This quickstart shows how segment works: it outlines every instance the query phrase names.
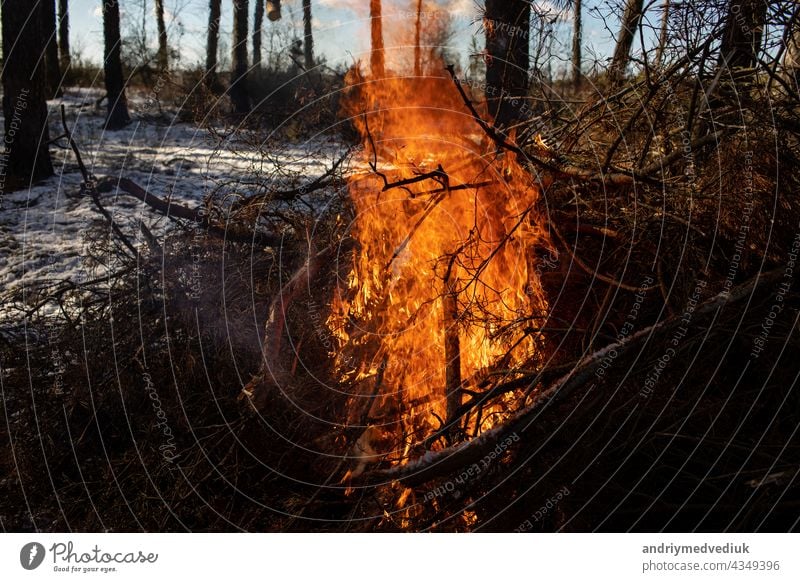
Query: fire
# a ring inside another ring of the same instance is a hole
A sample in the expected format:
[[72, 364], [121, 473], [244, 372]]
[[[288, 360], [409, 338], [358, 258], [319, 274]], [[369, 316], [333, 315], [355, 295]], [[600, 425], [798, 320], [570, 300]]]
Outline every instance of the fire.
[[[381, 429], [381, 457], [399, 463], [426, 448], [425, 440], [444, 426], [466, 399], [485, 390], [487, 375], [496, 369], [510, 370], [536, 359], [541, 336], [535, 330], [547, 308], [535, 270], [535, 249], [545, 238], [534, 208], [541, 193], [532, 178], [513, 155], [500, 153], [485, 139], [443, 67], [438, 72], [420, 79], [405, 75], [369, 80], [354, 74], [345, 107], [362, 134], [365, 171], [350, 178], [349, 193], [356, 213], [351, 229], [355, 249], [343, 254], [350, 272], [339, 284], [327, 324], [341, 343], [335, 356], [342, 378], [354, 386], [351, 423], [366, 422]], [[454, 423], [455, 438], [475, 436], [493, 425], [519, 403], [520, 393], [508, 393], [504, 401], [478, 412], [477, 408]]]

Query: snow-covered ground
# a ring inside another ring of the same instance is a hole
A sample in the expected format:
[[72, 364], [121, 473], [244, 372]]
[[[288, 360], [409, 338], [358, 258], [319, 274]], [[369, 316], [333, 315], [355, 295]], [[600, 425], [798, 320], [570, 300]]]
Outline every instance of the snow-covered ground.
[[[72, 89], [62, 98], [50, 102], [50, 138], [62, 134], [60, 106], [65, 105], [67, 124], [80, 147], [87, 167], [98, 179], [107, 176], [128, 178], [154, 194], [191, 207], [197, 207], [206, 195], [215, 192], [247, 194], [266, 184], [277, 189], [301, 186], [323, 173], [342, 153], [343, 147], [335, 135], [297, 144], [283, 144], [271, 136], [234, 132], [234, 127], [202, 128], [136, 112], [149, 109], [144, 96], [130, 98], [133, 122], [123, 130], [108, 132], [103, 129], [104, 107], [98, 109], [95, 104], [100, 95], [97, 91]], [[50, 151], [57, 175], [30, 188], [4, 195], [0, 209], [0, 295], [62, 280], [80, 281], [99, 274], [87, 267], [85, 233], [90, 224], [101, 218], [88, 197], [79, 195], [82, 179], [72, 150], [53, 144]], [[121, 224], [127, 226], [133, 240], [139, 236], [135, 226], [140, 218], [153, 232], [163, 234], [171, 223], [130, 196], [113, 192], [101, 196], [103, 204]]]

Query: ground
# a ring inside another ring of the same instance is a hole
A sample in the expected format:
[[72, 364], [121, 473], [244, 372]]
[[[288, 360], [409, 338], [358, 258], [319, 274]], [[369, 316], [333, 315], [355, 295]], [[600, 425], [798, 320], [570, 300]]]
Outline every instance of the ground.
[[[49, 102], [51, 137], [63, 135], [59, 108], [64, 105], [68, 126], [81, 150], [88, 170], [98, 177], [128, 178], [159, 197], [196, 209], [207, 196], [249, 195], [266, 185], [278, 189], [298, 186], [319, 176], [342, 151], [342, 145], [336, 137], [316, 136], [296, 144], [283, 143], [273, 135], [241, 131], [234, 125], [203, 126], [179, 121], [177, 108], [164, 108], [156, 113], [148, 94], [133, 94], [130, 98], [133, 122], [121, 131], [105, 131], [103, 125], [104, 108], [98, 108], [95, 103], [102, 94], [99, 90], [67, 89], [63, 97]], [[81, 196], [82, 178], [74, 155], [62, 138], [51, 150], [55, 172], [54, 176], [29, 188], [3, 195], [0, 211], [0, 285], [7, 292], [21, 291], [27, 286], [66, 280], [78, 282], [106, 274], [95, 265], [86, 265], [86, 228], [102, 218], [87, 196]], [[113, 192], [101, 196], [102, 202], [134, 240], [141, 240], [137, 223], [141, 220], [159, 237], [171, 226], [171, 221], [130, 196]]]

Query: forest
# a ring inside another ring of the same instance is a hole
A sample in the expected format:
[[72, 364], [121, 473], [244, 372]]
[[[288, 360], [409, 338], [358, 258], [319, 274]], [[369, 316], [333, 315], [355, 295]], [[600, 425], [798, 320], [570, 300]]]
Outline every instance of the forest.
[[796, 1], [735, 0], [4, 0], [1, 5], [3, 143], [0, 172], [0, 530], [11, 532], [788, 532], [800, 527], [800, 10]]

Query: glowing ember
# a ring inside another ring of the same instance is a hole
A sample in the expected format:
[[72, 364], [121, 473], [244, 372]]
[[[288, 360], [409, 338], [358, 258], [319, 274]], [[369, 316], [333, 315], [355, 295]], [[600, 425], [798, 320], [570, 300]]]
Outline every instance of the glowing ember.
[[[343, 379], [355, 385], [351, 423], [363, 420], [381, 428], [382, 442], [375, 447], [396, 463], [421, 452], [424, 440], [442, 427], [469, 394], [482, 392], [482, 381], [492, 369], [511, 369], [535, 358], [540, 335], [530, 331], [547, 307], [534, 268], [534, 248], [544, 239], [533, 209], [540, 194], [528, 172], [509, 154], [501, 155], [486, 141], [442, 67], [440, 77], [354, 80], [345, 107], [355, 120], [364, 140], [363, 160], [373, 168], [351, 179], [348, 189], [357, 214], [351, 231], [356, 244], [353, 253], [343, 255], [351, 269], [333, 301], [328, 325], [340, 341], [337, 363]], [[495, 424], [521, 397], [510, 392], [504, 401], [460, 419], [454, 426], [457, 433], [473, 436]]]

